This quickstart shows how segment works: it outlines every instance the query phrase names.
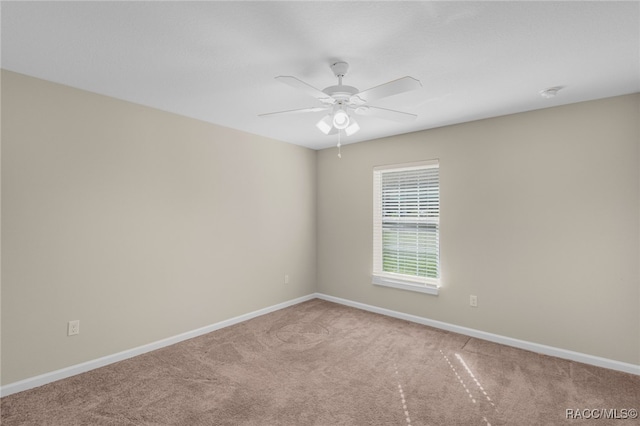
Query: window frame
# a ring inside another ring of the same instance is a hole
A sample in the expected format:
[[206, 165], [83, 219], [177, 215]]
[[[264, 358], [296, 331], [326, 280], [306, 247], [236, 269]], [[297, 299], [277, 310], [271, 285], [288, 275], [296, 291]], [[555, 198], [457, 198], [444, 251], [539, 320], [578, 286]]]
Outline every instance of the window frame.
[[[407, 163], [377, 166], [373, 167], [373, 257], [372, 284], [377, 285], [419, 292], [434, 295], [438, 295], [441, 283], [439, 234], [440, 234], [439, 214], [440, 206], [440, 180], [439, 159], [432, 159], [423, 161]], [[396, 273], [383, 271], [382, 261], [383, 257], [382, 230], [382, 177], [383, 173], [406, 171], [421, 169], [431, 169], [435, 167], [438, 171], [437, 177], [438, 181], [438, 217], [429, 221], [436, 224], [437, 264], [437, 278], [423, 277], [415, 275]]]

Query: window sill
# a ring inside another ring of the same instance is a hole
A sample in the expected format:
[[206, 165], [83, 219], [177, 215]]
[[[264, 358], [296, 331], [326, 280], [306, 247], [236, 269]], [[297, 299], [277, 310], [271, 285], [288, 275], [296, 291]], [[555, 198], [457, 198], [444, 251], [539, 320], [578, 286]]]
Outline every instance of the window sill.
[[372, 282], [375, 285], [383, 286], [405, 290], [423, 293], [438, 296], [439, 286], [434, 284], [419, 283], [399, 278], [394, 278], [383, 276], [373, 275]]

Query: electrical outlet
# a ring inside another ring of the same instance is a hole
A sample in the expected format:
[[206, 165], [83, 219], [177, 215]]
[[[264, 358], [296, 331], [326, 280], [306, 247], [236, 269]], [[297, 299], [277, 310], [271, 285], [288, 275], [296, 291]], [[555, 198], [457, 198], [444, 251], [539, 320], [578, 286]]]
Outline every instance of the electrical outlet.
[[73, 321], [69, 321], [68, 324], [68, 336], [77, 335], [80, 331], [79, 326], [80, 328], [80, 324], [79, 320], [75, 320]]
[[469, 303], [471, 307], [477, 307], [478, 305], [477, 296], [473, 295], [470, 295]]
[[290, 275], [286, 274], [284, 276], [284, 284], [289, 284], [290, 281], [289, 276]]

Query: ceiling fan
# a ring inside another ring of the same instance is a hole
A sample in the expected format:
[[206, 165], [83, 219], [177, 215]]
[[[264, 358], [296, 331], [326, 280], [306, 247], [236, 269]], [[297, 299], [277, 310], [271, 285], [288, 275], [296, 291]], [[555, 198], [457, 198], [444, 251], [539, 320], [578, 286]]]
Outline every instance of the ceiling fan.
[[406, 76], [363, 91], [351, 86], [343, 85], [342, 80], [346, 74], [349, 66], [347, 62], [335, 62], [330, 66], [334, 74], [338, 79], [338, 84], [320, 90], [292, 76], [277, 76], [276, 80], [301, 90], [322, 102], [320, 106], [262, 114], [258, 116], [265, 117], [312, 112], [328, 111], [327, 115], [317, 122], [316, 127], [325, 134], [330, 135], [343, 132], [348, 136], [357, 132], [360, 128], [353, 115], [370, 116], [401, 122], [409, 122], [415, 120], [418, 115], [369, 105], [369, 102], [422, 87], [421, 82], [413, 77]]

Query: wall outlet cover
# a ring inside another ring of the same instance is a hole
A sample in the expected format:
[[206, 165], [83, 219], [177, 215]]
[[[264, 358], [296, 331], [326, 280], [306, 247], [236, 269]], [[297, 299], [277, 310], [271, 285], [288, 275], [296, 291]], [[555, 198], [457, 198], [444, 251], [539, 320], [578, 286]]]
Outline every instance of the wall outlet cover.
[[68, 321], [68, 336], [76, 335], [79, 334], [79, 320]]

